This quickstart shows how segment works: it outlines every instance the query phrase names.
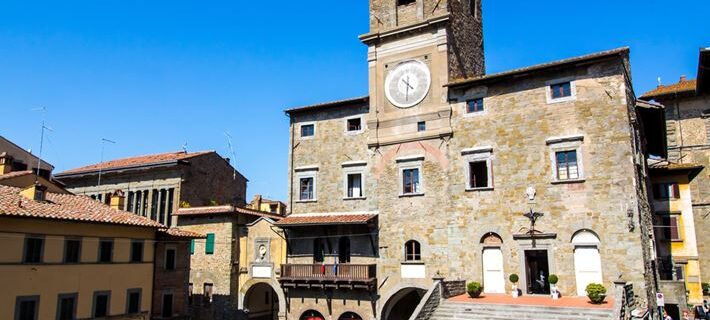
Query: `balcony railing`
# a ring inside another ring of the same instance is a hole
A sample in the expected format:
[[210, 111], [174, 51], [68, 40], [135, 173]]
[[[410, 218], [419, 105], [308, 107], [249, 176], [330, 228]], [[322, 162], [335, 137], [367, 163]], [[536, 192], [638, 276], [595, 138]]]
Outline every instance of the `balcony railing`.
[[280, 281], [283, 283], [344, 283], [350, 283], [370, 284], [376, 282], [376, 264], [340, 264], [336, 265], [332, 264], [282, 264]]

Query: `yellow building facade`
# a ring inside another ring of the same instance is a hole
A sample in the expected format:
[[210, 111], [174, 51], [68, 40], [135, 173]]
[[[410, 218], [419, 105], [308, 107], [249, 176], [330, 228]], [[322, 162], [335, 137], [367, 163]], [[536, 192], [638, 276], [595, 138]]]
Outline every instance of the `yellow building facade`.
[[0, 248], [0, 283], [4, 284], [0, 295], [0, 319], [88, 319], [100, 317], [110, 317], [114, 319], [150, 319], [153, 284], [153, 251], [156, 232], [161, 225], [147, 219], [114, 209], [83, 196], [36, 192], [35, 187], [24, 189], [0, 185]]

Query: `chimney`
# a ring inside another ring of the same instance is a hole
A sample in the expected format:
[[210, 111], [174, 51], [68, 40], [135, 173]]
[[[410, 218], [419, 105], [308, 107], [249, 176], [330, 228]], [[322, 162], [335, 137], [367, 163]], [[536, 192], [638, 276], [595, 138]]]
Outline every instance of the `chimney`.
[[687, 79], [686, 75], [682, 75], [680, 78], [680, 82], [686, 82], [687, 80]]
[[110, 206], [111, 208], [119, 210], [123, 210], [125, 203], [125, 195], [123, 191], [119, 189], [120, 190], [117, 190], [111, 195], [110, 200]]
[[34, 183], [29, 187], [21, 191], [20, 194], [24, 197], [28, 199], [41, 202], [46, 200], [46, 195], [47, 187], [42, 185], [38, 183]]
[[11, 172], [12, 170], [12, 164], [13, 160], [12, 157], [5, 152], [1, 153], [0, 154], [0, 175], [6, 174]]

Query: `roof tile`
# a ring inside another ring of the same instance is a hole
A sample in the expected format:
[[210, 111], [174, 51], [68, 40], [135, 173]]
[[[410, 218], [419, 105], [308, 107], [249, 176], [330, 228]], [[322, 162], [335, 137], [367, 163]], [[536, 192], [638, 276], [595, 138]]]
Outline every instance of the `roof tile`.
[[296, 214], [288, 216], [280, 221], [274, 223], [279, 226], [294, 226], [317, 225], [340, 224], [366, 224], [378, 215], [375, 213], [335, 213], [331, 214]]
[[654, 89], [650, 91], [643, 94], [640, 98], [643, 99], [650, 99], [671, 94], [680, 93], [686, 93], [695, 92], [697, 85], [696, 80], [683, 80], [677, 83], [669, 85], [661, 85]]
[[214, 152], [215, 151], [207, 151], [187, 153], [187, 152], [180, 151], [178, 152], [172, 152], [140, 156], [126, 158], [107, 161], [100, 163], [68, 170], [56, 175], [60, 176], [72, 174], [94, 172], [94, 171], [124, 168], [145, 165], [156, 164], [166, 162], [184, 160], [198, 156]]

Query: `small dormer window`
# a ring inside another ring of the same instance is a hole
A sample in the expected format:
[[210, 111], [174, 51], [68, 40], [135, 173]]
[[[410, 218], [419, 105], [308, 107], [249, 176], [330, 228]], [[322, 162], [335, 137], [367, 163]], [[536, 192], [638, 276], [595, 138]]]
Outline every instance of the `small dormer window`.
[[416, 2], [416, 0], [397, 0], [397, 5], [399, 6], [408, 5]]
[[33, 198], [35, 201], [45, 201], [46, 199], [46, 192], [47, 188], [43, 186], [39, 185], [36, 185], [34, 189], [34, 193]]

